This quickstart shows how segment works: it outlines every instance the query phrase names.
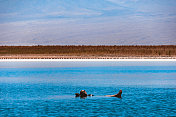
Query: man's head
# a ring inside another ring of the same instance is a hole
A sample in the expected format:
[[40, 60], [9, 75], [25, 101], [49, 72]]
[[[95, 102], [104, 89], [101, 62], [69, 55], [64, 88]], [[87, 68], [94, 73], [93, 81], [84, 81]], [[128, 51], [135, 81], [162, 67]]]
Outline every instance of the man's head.
[[87, 94], [85, 90], [81, 90], [80, 93], [81, 98], [82, 97], [86, 97], [87, 95]]

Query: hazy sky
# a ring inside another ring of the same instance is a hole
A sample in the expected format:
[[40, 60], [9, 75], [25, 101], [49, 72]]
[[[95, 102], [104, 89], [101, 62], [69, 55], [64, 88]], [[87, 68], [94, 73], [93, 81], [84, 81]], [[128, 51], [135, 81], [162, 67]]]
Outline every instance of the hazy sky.
[[163, 45], [169, 44], [176, 45], [176, 0], [0, 0], [0, 45], [36, 45], [40, 44], [49, 45], [49, 44], [56, 45], [56, 44], [63, 45], [74, 45], [72, 44], [81, 45], [86, 44], [100, 45], [104, 44], [111, 45], [143, 45], [147, 44], [154, 45]]

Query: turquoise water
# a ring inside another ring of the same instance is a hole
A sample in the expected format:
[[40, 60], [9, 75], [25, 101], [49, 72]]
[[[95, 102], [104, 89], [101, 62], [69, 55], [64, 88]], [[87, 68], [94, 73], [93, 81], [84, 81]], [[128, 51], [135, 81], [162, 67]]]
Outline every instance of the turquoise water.
[[[77, 67], [37, 67], [23, 67], [10, 68], [8, 64], [8, 68], [0, 68], [0, 117], [13, 116], [85, 116], [137, 116], [176, 116], [176, 67], [173, 63], [173, 66], [133, 66], [117, 66], [119, 65], [112, 66], [104, 65], [94, 66], [90, 66], [84, 67], [78, 64]], [[83, 89], [89, 94], [94, 94], [94, 97], [80, 98], [75, 98], [74, 94], [78, 92]], [[122, 99], [111, 97], [106, 97], [103, 95], [109, 95], [118, 93], [121, 88], [123, 92]]]

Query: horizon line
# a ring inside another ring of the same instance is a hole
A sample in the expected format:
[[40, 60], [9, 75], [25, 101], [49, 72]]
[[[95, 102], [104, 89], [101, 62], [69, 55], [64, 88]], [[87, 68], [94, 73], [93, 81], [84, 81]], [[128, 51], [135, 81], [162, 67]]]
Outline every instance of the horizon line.
[[46, 61], [80, 61], [84, 62], [89, 61], [118, 61], [116, 62], [121, 61], [130, 61], [128, 62], [132, 61], [136, 61], [140, 62], [147, 61], [176, 61], [176, 59], [0, 59], [0, 62], [30, 62], [31, 60], [31, 62]]
[[37, 44], [39, 45], [0, 45], [1, 47], [4, 46], [176, 46], [176, 45], [100, 45], [102, 44], [98, 45], [83, 45], [85, 44], [81, 45], [60, 45], [62, 44], [58, 45], [43, 45]]

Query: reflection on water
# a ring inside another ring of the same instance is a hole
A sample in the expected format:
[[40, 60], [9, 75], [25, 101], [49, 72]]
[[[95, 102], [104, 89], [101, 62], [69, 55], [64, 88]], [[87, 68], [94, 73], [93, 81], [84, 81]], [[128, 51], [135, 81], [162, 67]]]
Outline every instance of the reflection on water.
[[[135, 66], [131, 67], [99, 67], [65, 68], [12, 68], [0, 69], [0, 115], [3, 116], [145, 116], [176, 116], [176, 103], [176, 67], [169, 67], [165, 66], [161, 67], [140, 66], [136, 67]], [[77, 98], [73, 95], [81, 90], [81, 89], [85, 89], [88, 94], [93, 94], [96, 95], [92, 97], [88, 97], [85, 99]], [[106, 97], [103, 95], [109, 95], [118, 93], [121, 88], [123, 90], [122, 99], [117, 98], [113, 97]]]

